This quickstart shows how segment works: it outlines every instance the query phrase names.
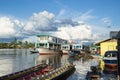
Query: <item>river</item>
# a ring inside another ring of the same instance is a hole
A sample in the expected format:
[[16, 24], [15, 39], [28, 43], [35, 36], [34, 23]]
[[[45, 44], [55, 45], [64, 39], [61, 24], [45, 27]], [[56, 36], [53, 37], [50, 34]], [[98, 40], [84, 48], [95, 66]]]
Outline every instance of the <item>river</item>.
[[[44, 62], [51, 65], [55, 68], [56, 68], [60, 66], [67, 64], [71, 61], [73, 61], [73, 64], [77, 65], [75, 66], [76, 70], [73, 75], [69, 76], [67, 80], [85, 80], [86, 74], [89, 70], [90, 72], [90, 66], [94, 66], [98, 65], [103, 66], [102, 61], [103, 60], [91, 59], [86, 59], [82, 58], [78, 60], [71, 60], [71, 58], [67, 55], [63, 55], [62, 57], [56, 56], [40, 55], [36, 53], [37, 54], [31, 54], [30, 51], [32, 49], [0, 49], [0, 76], [1, 76], [13, 73], [19, 71], [35, 66], [40, 64]], [[104, 74], [104, 79], [102, 80], [108, 80], [108, 77], [112, 76], [111, 75]], [[117, 80], [117, 78], [112, 79], [115, 80]], [[113, 78], [113, 73], [112, 75]]]

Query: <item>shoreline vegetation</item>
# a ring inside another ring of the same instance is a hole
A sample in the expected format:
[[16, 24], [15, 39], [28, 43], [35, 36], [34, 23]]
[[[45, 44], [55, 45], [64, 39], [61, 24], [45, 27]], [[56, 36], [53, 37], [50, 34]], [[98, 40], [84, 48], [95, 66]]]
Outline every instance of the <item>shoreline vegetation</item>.
[[30, 48], [34, 48], [35, 47], [35, 43], [32, 43], [27, 41], [21, 42], [23, 41], [17, 40], [15, 37], [14, 40], [11, 42], [0, 42], [0, 49], [16, 49], [27, 48], [25, 49]]

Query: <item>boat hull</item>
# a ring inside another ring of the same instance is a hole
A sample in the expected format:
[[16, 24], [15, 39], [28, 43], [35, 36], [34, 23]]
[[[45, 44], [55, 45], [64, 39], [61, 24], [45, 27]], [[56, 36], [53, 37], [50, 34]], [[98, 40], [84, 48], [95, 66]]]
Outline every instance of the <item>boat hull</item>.
[[37, 48], [37, 50], [38, 50], [40, 55], [61, 55], [62, 57], [63, 53], [61, 50], [50, 49], [46, 48], [45, 48]]
[[75, 72], [76, 68], [73, 66], [69, 66], [69, 68], [64, 71], [64, 72], [53, 78], [50, 80], [65, 80], [71, 75]]
[[108, 67], [113, 68], [117, 68], [117, 64], [106, 63], [105, 66]]
[[64, 55], [68, 55], [68, 50], [62, 50], [63, 54]]
[[117, 64], [117, 60], [104, 60], [105, 65], [106, 64], [110, 64], [108, 63], [113, 64]]
[[113, 68], [116, 68], [117, 66], [117, 60], [116, 60], [112, 59], [114, 60], [110, 59], [112, 60], [108, 59], [104, 59], [105, 66]]

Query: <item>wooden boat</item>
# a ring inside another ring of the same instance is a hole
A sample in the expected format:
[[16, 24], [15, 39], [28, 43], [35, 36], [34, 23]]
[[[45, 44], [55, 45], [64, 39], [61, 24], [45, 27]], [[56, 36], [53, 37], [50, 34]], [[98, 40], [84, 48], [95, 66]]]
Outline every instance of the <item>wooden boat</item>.
[[[54, 70], [51, 69], [53, 68], [45, 64], [42, 64], [28, 69], [27, 69], [14, 73], [10, 74], [0, 77], [0, 80], [45, 80], [49, 78], [49, 80], [66, 80], [70, 75], [74, 73], [75, 69], [75, 66], [74, 68], [75, 65], [73, 65], [69, 64], [71, 65], [66, 65], [61, 67]], [[45, 74], [50, 74], [48, 75]], [[45, 77], [42, 77], [43, 76]]]
[[51, 79], [52, 80], [65, 80], [71, 75], [76, 71], [74, 70], [76, 70], [74, 66], [68, 66], [69, 68], [64, 71], [57, 76]]
[[35, 66], [21, 71], [10, 74], [3, 76], [0, 77], [0, 80], [29, 80], [33, 77], [38, 75], [42, 73], [40, 72], [48, 66], [49, 65], [44, 64], [40, 64], [40, 65]]
[[86, 80], [99, 80], [100, 79], [102, 74], [101, 73], [99, 70], [98, 66], [91, 66], [91, 71], [88, 71], [86, 75]]
[[48, 72], [43, 75], [42, 74], [42, 78], [41, 76], [36, 76], [38, 77], [33, 78], [33, 80], [65, 80], [71, 75], [75, 72], [76, 68], [75, 70], [75, 65], [69, 64], [71, 65], [66, 65], [58, 68], [54, 70]]

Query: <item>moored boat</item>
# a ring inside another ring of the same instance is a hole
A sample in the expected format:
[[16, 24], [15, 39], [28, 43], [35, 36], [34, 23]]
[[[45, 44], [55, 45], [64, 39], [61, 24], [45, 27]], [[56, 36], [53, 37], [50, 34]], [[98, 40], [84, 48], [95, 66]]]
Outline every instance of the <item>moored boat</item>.
[[117, 75], [118, 68], [117, 67], [117, 56], [118, 52], [116, 51], [106, 51], [104, 57], [103, 56], [104, 66], [103, 73], [106, 74], [112, 74]]
[[113, 68], [118, 68], [116, 67], [117, 65], [117, 56], [118, 52], [116, 51], [106, 51], [104, 56], [103, 59], [103, 60], [105, 64], [105, 66]]
[[30, 51], [32, 53], [30, 54], [39, 53], [38, 50], [35, 49]]
[[65, 44], [61, 45], [61, 49], [63, 52], [63, 54], [68, 54], [68, 56], [70, 52], [68, 51], [72, 50], [76, 51], [80, 51], [80, 53], [84, 53], [84, 45], [81, 43], [67, 43], [69, 44]]
[[102, 78], [102, 73], [100, 71], [98, 66], [91, 66], [91, 71], [88, 71], [86, 75], [86, 80], [100, 80], [101, 76]]
[[36, 49], [39, 51], [40, 55], [56, 55], [57, 54], [62, 55], [63, 53], [61, 49], [61, 44], [63, 44], [67, 43], [67, 41], [63, 39], [52, 36], [45, 34], [39, 34], [37, 35], [38, 39], [37, 43], [35, 45]]
[[63, 55], [68, 55], [70, 48], [70, 44], [63, 44], [62, 46], [61, 44], [61, 49], [63, 53]]
[[48, 65], [44, 64], [40, 64], [40, 65], [35, 66], [24, 70], [13, 73], [6, 75], [0, 77], [0, 80], [31, 80], [33, 76], [34, 77], [36, 76], [39, 75], [43, 73], [41, 71], [47, 68]]
[[44, 73], [42, 77], [40, 76], [34, 77], [33, 80], [65, 80], [71, 75], [75, 72], [76, 69], [75, 66], [76, 65], [68, 64], [66, 65], [65, 65], [61, 67], [55, 69], [45, 73], [45, 75]]

